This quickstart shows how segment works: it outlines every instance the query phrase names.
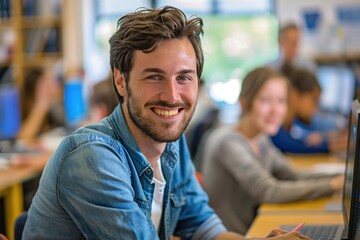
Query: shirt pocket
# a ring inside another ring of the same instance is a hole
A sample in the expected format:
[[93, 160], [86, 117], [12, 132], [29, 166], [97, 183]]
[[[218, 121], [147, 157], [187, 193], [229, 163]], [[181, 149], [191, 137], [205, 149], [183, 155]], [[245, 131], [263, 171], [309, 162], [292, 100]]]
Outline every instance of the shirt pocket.
[[179, 185], [175, 188], [173, 190], [170, 195], [170, 229], [175, 230], [176, 224], [181, 216], [181, 212], [187, 201], [186, 196], [186, 184], [181, 184], [183, 185]]

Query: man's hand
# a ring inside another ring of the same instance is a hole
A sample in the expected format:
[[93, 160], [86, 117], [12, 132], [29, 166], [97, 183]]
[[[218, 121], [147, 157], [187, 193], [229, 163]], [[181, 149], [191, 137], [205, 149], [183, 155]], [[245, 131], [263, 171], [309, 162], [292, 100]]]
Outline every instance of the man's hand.
[[309, 240], [311, 239], [297, 232], [289, 232], [279, 229], [275, 229], [270, 232], [270, 234], [265, 238], [268, 239], [285, 240], [299, 240], [306, 239], [304, 240]]

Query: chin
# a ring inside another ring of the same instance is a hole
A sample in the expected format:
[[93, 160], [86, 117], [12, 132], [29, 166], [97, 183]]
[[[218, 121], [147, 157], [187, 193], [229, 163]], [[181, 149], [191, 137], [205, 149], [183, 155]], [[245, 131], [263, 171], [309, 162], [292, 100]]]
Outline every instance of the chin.
[[273, 135], [277, 134], [277, 133], [279, 129], [278, 125], [277, 127], [268, 128], [268, 130], [266, 132], [267, 134], [272, 136]]

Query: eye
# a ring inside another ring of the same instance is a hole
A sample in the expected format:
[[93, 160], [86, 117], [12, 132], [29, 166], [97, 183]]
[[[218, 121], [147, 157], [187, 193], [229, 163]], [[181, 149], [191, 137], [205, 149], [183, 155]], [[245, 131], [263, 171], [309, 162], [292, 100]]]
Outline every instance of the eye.
[[183, 82], [187, 81], [191, 81], [192, 79], [190, 76], [182, 75], [178, 77], [177, 76], [177, 81]]
[[270, 98], [268, 97], [261, 97], [260, 100], [262, 103], [266, 103], [270, 102]]
[[153, 80], [159, 80], [162, 78], [158, 75], [150, 75], [146, 77], [146, 79]]

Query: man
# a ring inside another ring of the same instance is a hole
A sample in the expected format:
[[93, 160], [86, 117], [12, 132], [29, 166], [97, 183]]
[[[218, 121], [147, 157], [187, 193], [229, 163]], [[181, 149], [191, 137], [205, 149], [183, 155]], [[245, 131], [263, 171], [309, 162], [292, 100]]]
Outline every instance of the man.
[[[63, 141], [44, 169], [40, 185], [29, 212], [23, 235], [24, 239], [167, 239], [177, 235], [183, 239], [217, 239], [233, 238], [244, 239], [239, 235], [227, 232], [220, 220], [209, 206], [207, 197], [196, 180], [183, 133], [190, 120], [195, 108], [198, 89], [198, 80], [202, 72], [203, 56], [200, 40], [202, 32], [202, 22], [200, 18], [187, 19], [181, 11], [172, 7], [165, 7], [159, 10], [143, 9], [120, 18], [117, 31], [110, 40], [110, 61], [113, 72], [114, 85], [120, 104], [109, 117], [105, 118], [98, 124], [79, 129]], [[272, 236], [284, 234], [274, 239], [307, 239], [296, 233], [283, 234], [280, 230], [271, 232]]]
[[267, 65], [277, 70], [281, 70], [285, 63], [293, 65], [295, 67], [304, 68], [315, 73], [316, 69], [316, 64], [308, 59], [301, 57], [298, 52], [299, 48], [299, 44], [301, 31], [297, 25], [293, 23], [287, 23], [280, 28], [278, 37], [279, 51], [279, 57]]

